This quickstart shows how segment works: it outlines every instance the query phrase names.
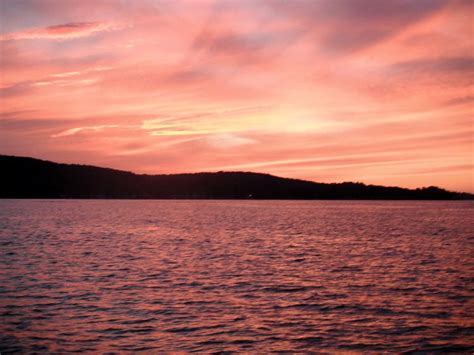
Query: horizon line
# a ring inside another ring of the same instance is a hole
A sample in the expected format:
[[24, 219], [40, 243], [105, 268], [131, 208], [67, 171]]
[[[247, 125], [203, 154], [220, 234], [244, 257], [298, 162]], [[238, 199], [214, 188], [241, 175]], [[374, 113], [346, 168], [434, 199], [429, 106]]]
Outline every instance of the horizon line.
[[368, 184], [364, 182], [360, 181], [325, 182], [321, 182], [297, 178], [293, 178], [276, 175], [268, 173], [249, 171], [224, 171], [226, 170], [212, 171], [186, 172], [182, 173], [163, 173], [159, 174], [155, 173], [137, 173], [133, 171], [114, 168], [110, 167], [87, 164], [75, 163], [66, 163], [28, 156], [23, 156], [4, 154], [0, 153], [0, 157], [9, 157], [25, 159], [31, 159], [61, 165], [72, 165], [112, 170], [119, 172], [128, 173], [139, 176], [167, 176], [182, 175], [205, 174], [232, 173], [255, 174], [270, 176], [282, 179], [301, 181], [324, 185], [339, 184], [361, 184], [367, 186], [373, 186], [391, 188], [398, 188], [410, 190], [417, 190], [431, 188], [436, 188], [451, 192], [463, 194], [474, 195], [473, 192], [459, 191], [449, 190], [443, 187], [432, 185], [428, 185], [412, 188], [399, 186], [389, 185]]

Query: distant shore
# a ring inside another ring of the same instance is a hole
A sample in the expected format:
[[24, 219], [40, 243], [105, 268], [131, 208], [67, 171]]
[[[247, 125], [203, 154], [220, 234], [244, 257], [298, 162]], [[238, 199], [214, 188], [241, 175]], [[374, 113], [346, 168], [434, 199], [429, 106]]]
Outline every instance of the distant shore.
[[159, 175], [146, 175], [111, 169], [85, 165], [63, 164], [31, 158], [0, 155], [0, 166], [3, 177], [3, 183], [0, 187], [0, 198], [39, 199], [124, 199], [139, 200], [144, 199], [183, 200], [187, 199], [198, 200], [369, 200], [473, 200], [474, 194], [448, 191], [434, 186], [414, 189], [381, 186], [350, 182], [338, 183], [320, 183], [302, 180], [284, 178], [271, 175], [251, 172], [225, 172]]

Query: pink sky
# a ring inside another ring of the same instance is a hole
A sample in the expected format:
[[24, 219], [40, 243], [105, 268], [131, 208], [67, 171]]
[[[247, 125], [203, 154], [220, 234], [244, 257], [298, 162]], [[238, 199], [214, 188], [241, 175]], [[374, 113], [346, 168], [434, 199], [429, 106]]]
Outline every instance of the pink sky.
[[34, 157], [61, 162], [89, 164], [147, 173], [168, 173], [231, 170], [253, 171], [323, 182], [361, 181], [366, 183], [410, 187], [436, 185], [453, 190], [474, 192], [473, 171], [473, 85], [474, 63], [473, 2], [469, 0], [450, 1], [438, 0], [221, 0], [148, 0], [14, 1], [0, 0], [0, 153]]

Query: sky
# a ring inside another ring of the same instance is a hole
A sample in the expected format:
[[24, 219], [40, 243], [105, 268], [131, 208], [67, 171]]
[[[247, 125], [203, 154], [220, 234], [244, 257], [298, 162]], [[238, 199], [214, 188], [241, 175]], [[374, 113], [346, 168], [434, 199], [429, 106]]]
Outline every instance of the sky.
[[251, 171], [323, 182], [355, 181], [373, 184], [415, 187], [434, 185], [452, 190], [474, 192], [473, 155], [474, 1], [468, 0], [150, 0], [37, 0], [0, 0], [0, 154], [27, 156], [60, 162], [96, 165], [144, 173], [172, 173], [214, 171]]

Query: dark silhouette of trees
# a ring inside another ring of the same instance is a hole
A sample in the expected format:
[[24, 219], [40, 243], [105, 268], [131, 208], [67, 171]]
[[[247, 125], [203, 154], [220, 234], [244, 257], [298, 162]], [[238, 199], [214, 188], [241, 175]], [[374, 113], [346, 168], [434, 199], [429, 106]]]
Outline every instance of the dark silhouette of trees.
[[60, 164], [31, 158], [0, 155], [0, 163], [2, 179], [0, 190], [0, 198], [65, 198], [150, 199], [323, 199], [439, 199], [443, 200], [454, 199], [474, 199], [472, 194], [451, 192], [432, 186], [415, 190], [396, 187], [387, 187], [348, 182], [330, 184], [283, 178], [265, 174], [246, 172], [225, 172], [165, 175], [140, 175], [129, 172], [83, 165]]

